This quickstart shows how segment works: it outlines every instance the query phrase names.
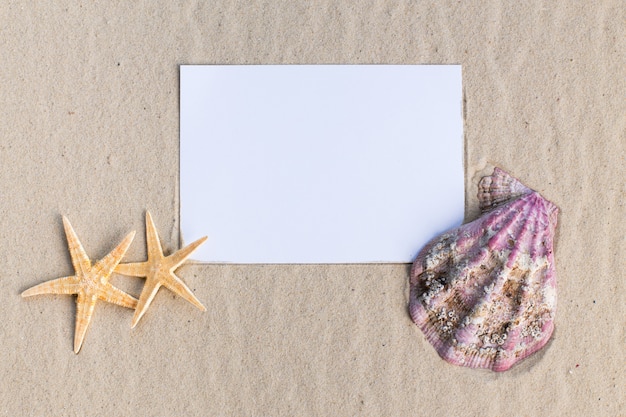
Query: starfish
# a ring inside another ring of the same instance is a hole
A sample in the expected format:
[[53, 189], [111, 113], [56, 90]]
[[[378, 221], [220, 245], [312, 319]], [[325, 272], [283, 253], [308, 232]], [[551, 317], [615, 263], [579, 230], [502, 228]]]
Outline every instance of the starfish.
[[63, 215], [63, 224], [74, 269], [76, 275], [51, 280], [32, 287], [21, 294], [22, 297], [27, 297], [44, 294], [60, 294], [77, 295], [76, 302], [76, 318], [74, 342], [74, 351], [76, 355], [80, 350], [96, 304], [97, 300], [101, 300], [129, 308], [135, 308], [137, 304], [137, 299], [110, 284], [109, 280], [111, 274], [122, 258], [133, 240], [135, 232], [129, 233], [116, 248], [98, 262], [93, 265], [88, 257], [68, 219]]
[[206, 309], [194, 295], [190, 289], [174, 274], [174, 270], [180, 266], [207, 238], [206, 236], [199, 239], [168, 256], [164, 256], [157, 232], [150, 213], [146, 211], [146, 241], [148, 253], [148, 260], [144, 262], [120, 264], [115, 268], [115, 272], [123, 275], [146, 278], [132, 321], [131, 329], [135, 327], [150, 305], [160, 287], [163, 286], [180, 296], [201, 310], [206, 312]]

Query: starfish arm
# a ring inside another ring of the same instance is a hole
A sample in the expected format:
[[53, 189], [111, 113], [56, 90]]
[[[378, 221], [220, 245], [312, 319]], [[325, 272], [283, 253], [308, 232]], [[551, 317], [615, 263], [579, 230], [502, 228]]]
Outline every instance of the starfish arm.
[[93, 269], [98, 271], [97, 275], [105, 279], [105, 282], [108, 281], [110, 275], [121, 260], [133, 240], [135, 234], [134, 230], [125, 237], [119, 245], [103, 258], [94, 265]]
[[148, 250], [148, 257], [149, 259], [153, 257], [163, 258], [163, 253], [158, 234], [150, 213], [146, 210], [146, 242]]
[[195, 306], [202, 311], [206, 311], [206, 308], [202, 304], [195, 296], [192, 292], [177, 276], [172, 273], [170, 273], [168, 281], [163, 283], [164, 286], [173, 292], [186, 300]]
[[132, 320], [131, 328], [134, 328], [147, 310], [159, 289], [161, 285], [157, 280], [148, 279], [145, 284], [136, 307], [135, 313]]
[[148, 267], [148, 262], [142, 262], [140, 263], [132, 263], [118, 264], [113, 272], [124, 275], [128, 276], [139, 277], [145, 277], [147, 273]]
[[95, 306], [97, 298], [92, 295], [85, 295], [81, 293], [77, 298], [76, 305], [77, 309], [76, 314], [75, 335], [74, 340], [74, 351], [77, 355], [82, 346], [86, 332], [90, 322]]
[[63, 223], [73, 266], [77, 275], [82, 276], [86, 274], [91, 267], [91, 262], [88, 257], [78, 238], [67, 217], [63, 216]]
[[207, 240], [206, 236], [195, 241], [171, 255], [168, 258], [172, 265], [171, 271], [172, 271], [186, 260], [191, 254], [193, 252], [203, 243]]
[[52, 280], [39, 284], [24, 291], [21, 295], [23, 297], [27, 297], [44, 294], [76, 294], [80, 291], [81, 287], [76, 276], [70, 276]]
[[111, 284], [107, 284], [104, 289], [98, 294], [98, 298], [101, 300], [124, 307], [134, 309], [137, 305], [138, 300], [132, 296], [119, 289]]

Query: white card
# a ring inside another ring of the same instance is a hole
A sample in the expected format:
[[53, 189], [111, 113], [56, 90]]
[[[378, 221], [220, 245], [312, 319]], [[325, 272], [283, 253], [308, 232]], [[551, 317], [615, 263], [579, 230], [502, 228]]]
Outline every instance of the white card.
[[438, 234], [462, 223], [464, 211], [462, 104], [461, 66], [455, 65], [271, 65], [255, 66], [208, 65], [204, 66], [180, 66], [180, 208], [182, 235], [186, 244], [206, 234], [209, 238], [192, 257], [200, 261], [226, 263], [330, 263], [411, 262], [423, 245]]

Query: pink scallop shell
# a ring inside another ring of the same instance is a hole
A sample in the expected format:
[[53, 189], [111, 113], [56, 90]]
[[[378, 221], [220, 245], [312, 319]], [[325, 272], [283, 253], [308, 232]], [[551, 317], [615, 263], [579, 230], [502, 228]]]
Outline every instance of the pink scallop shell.
[[545, 346], [553, 331], [556, 302], [556, 281], [553, 252], [553, 242], [557, 222], [558, 208], [538, 193], [528, 188], [499, 168], [495, 168], [492, 175], [482, 178], [479, 184], [479, 200], [483, 216], [435, 238], [422, 249], [416, 258], [411, 272], [409, 309], [412, 318], [441, 357], [450, 363], [475, 368], [488, 368], [494, 371], [503, 371]]

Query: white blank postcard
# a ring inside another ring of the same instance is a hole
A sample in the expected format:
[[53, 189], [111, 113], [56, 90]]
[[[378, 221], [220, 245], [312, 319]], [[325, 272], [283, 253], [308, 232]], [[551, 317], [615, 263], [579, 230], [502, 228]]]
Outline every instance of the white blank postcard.
[[462, 222], [464, 211], [462, 104], [461, 66], [455, 65], [186, 65], [180, 67], [180, 209], [182, 238], [187, 243], [207, 234], [208, 240], [192, 256], [199, 261], [225, 263], [363, 263], [380, 262], [409, 263], [430, 239]]

